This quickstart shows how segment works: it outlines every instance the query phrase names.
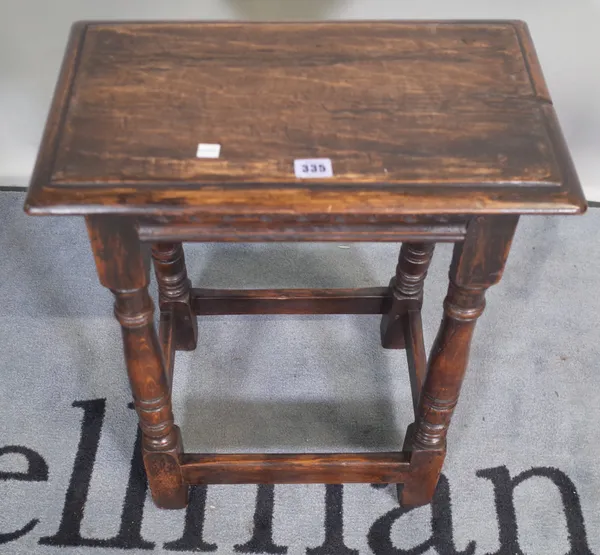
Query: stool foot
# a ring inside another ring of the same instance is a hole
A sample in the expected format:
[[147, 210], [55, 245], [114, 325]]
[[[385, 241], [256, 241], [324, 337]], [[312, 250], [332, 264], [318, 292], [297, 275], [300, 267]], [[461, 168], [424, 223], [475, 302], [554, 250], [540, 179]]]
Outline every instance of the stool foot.
[[398, 484], [398, 493], [399, 501], [401, 506], [407, 508], [420, 506], [428, 504], [432, 501], [439, 479], [445, 456], [445, 451], [417, 451], [412, 453], [411, 460], [411, 471], [410, 476], [404, 484]]
[[419, 449], [414, 446], [414, 437], [416, 429], [415, 423], [408, 426], [403, 448], [405, 452], [410, 451], [410, 473], [404, 483], [398, 484], [397, 489], [400, 505], [405, 508], [417, 507], [428, 504], [432, 501], [437, 485], [445, 457], [445, 442], [441, 448], [429, 450]]
[[178, 443], [169, 449], [164, 451], [149, 450], [142, 447], [144, 464], [150, 489], [154, 503], [157, 507], [165, 509], [184, 509], [188, 503], [189, 486], [183, 480], [180, 464], [180, 456], [182, 452], [182, 442], [179, 428], [174, 426]]

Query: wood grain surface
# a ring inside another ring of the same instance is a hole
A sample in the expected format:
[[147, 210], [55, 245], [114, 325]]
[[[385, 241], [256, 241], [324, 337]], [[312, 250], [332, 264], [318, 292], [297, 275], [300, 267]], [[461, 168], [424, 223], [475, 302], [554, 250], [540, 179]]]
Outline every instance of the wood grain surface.
[[284, 454], [183, 454], [181, 464], [181, 470], [184, 480], [189, 484], [295, 483], [327, 483], [331, 484], [368, 482], [375, 483], [387, 483], [402, 482], [408, 478], [410, 470], [410, 454], [402, 452], [384, 453], [370, 453]]
[[[568, 155], [559, 128], [552, 122], [553, 110], [528, 32], [521, 22], [493, 21], [487, 22], [186, 23], [81, 23], [74, 28], [26, 207], [33, 213], [135, 212], [151, 206], [157, 213], [206, 212], [264, 212], [368, 213], [579, 212], [586, 206], [576, 176], [563, 167]], [[300, 179], [294, 175], [294, 159], [330, 158], [334, 169], [332, 178]], [[195, 156], [198, 143], [221, 144], [220, 158], [200, 159]]]
[[275, 290], [261, 289], [254, 290], [210, 289], [192, 289], [191, 294], [192, 298], [191, 303], [195, 315], [250, 314], [382, 314], [387, 312], [391, 305], [391, 294], [388, 287], [370, 287], [351, 289], [279, 289]]

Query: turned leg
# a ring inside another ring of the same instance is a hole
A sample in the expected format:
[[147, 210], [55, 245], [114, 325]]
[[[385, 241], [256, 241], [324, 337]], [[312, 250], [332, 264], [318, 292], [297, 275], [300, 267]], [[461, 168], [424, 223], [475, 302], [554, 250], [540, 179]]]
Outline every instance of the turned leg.
[[486, 289], [500, 280], [518, 218], [514, 216], [478, 217], [469, 225], [465, 241], [456, 245], [450, 271], [450, 283], [447, 296], [444, 302], [444, 316], [428, 362], [428, 371], [421, 394], [415, 423], [409, 430], [404, 448], [411, 451], [411, 474], [406, 483], [398, 489], [402, 506], [415, 506], [429, 503], [434, 494], [446, 452], [446, 437], [453, 412], [457, 403], [468, 360], [470, 345], [476, 322], [484, 310]]
[[191, 306], [191, 283], [188, 279], [183, 248], [181, 243], [157, 243], [152, 246], [152, 254], [158, 286], [160, 307], [161, 311], [172, 311], [173, 324], [175, 328], [175, 349], [180, 350], [195, 350], [197, 342], [197, 320]]
[[103, 216], [88, 216], [86, 220], [99, 277], [102, 284], [112, 290], [115, 297], [115, 315], [121, 325], [125, 358], [132, 392], [142, 434], [142, 449], [144, 463], [153, 499], [159, 507], [177, 509], [187, 506], [188, 487], [183, 483], [180, 467], [181, 437], [173, 417], [170, 392], [163, 355], [153, 322], [154, 306], [148, 292], [148, 269], [143, 258], [140, 244], [133, 222], [123, 218]]
[[403, 320], [408, 310], [412, 306], [417, 309], [422, 307], [424, 281], [433, 255], [435, 243], [403, 243], [401, 248], [395, 276], [390, 283], [392, 295], [392, 305], [388, 314], [384, 315], [381, 322], [381, 338], [383, 348], [400, 349], [405, 348], [404, 334], [403, 330], [404, 324]]

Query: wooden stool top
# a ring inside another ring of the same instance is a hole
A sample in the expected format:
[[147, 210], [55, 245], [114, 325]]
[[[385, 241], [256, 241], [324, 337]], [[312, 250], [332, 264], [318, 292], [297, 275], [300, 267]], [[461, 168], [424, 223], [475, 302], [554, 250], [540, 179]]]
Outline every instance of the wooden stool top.
[[522, 22], [494, 21], [486, 22], [184, 23], [79, 23], [74, 26], [41, 147], [26, 207], [31, 214], [139, 213], [176, 215], [187, 213], [228, 214], [260, 213], [375, 214], [577, 213], [585, 210], [585, 201], [556, 118], [528, 31]]

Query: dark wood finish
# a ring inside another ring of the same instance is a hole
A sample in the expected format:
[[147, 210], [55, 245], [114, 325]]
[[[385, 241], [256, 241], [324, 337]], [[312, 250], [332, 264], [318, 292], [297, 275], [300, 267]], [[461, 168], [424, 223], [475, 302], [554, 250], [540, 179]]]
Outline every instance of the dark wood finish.
[[500, 280], [518, 220], [518, 216], [501, 216], [497, 217], [477, 217], [471, 222], [465, 242], [455, 245], [450, 271], [450, 284], [444, 304], [444, 316], [430, 354], [427, 374], [421, 393], [417, 416], [410, 448], [415, 458], [411, 459], [419, 469], [401, 491], [401, 503], [407, 506], [428, 503], [433, 496], [445, 455], [447, 430], [457, 402], [467, 365], [471, 340], [477, 319], [484, 310], [486, 289]]
[[[413, 506], [431, 501], [445, 457], [447, 433], [465, 372], [475, 323], [483, 310], [485, 290], [500, 279], [519, 214], [580, 214], [587, 207], [526, 26], [518, 21], [321, 23], [213, 23], [209, 22], [77, 23], [73, 28], [41, 144], [25, 208], [31, 214], [85, 215], [99, 278], [115, 295], [115, 314], [121, 325], [127, 369], [142, 434], [143, 459], [153, 499], [160, 508], [185, 507], [190, 483], [397, 482], [402, 505]], [[408, 428], [403, 451], [391, 453], [296, 455], [185, 455], [172, 411], [171, 388], [175, 351], [197, 346], [197, 314], [382, 314], [382, 342], [385, 347], [407, 349], [416, 421]], [[191, 289], [180, 241], [317, 241], [403, 241], [395, 277], [389, 288], [256, 291]], [[423, 285], [436, 240], [456, 242], [442, 324], [426, 364], [421, 318]], [[335, 175], [329, 179], [296, 179], [293, 170], [294, 158], [330, 157]], [[146, 244], [151, 242], [160, 298], [160, 335], [155, 331]], [[197, 143], [221, 143], [220, 158], [197, 159]]]
[[139, 228], [140, 239], [151, 242], [159, 240], [166, 241], [272, 242], [293, 241], [344, 242], [355, 241], [384, 242], [421, 241], [425, 239], [438, 242], [453, 242], [462, 240], [466, 234], [467, 219], [463, 218], [449, 223], [448, 217], [439, 218], [446, 221], [437, 222], [427, 217], [420, 217], [417, 224], [415, 218], [365, 217], [339, 216], [311, 217], [301, 216], [296, 218], [267, 216], [251, 218], [231, 217], [213, 218], [200, 224], [192, 223], [166, 224], [155, 222], [145, 222]]
[[422, 388], [427, 374], [427, 360], [423, 337], [421, 311], [416, 309], [411, 309], [402, 318], [404, 325], [404, 339], [407, 356], [412, 395], [413, 395], [413, 406], [417, 416], [418, 410]]
[[[560, 130], [549, 121], [555, 117], [526, 27], [518, 21], [429, 22], [245, 23], [81, 23], [74, 27], [27, 201], [30, 213], [75, 214], [109, 212], [182, 216], [191, 213], [230, 215], [257, 214], [374, 214], [577, 213], [585, 209], [585, 200], [575, 174], [565, 175], [561, 161], [568, 156]], [[325, 156], [333, 161], [334, 178], [307, 180], [294, 177], [293, 159]], [[196, 159], [195, 152], [199, 142], [222, 144], [220, 159]]]
[[159, 328], [159, 337], [162, 348], [163, 356], [165, 363], [165, 369], [170, 389], [172, 387], [172, 383], [174, 370], [175, 348], [175, 328], [173, 322], [173, 310], [161, 312]]
[[322, 454], [243, 454], [219, 455], [187, 454], [183, 455], [181, 469], [185, 481], [189, 484], [203, 484], [207, 483], [220, 484], [269, 483], [275, 484], [288, 483], [325, 483], [329, 484], [348, 483], [390, 483], [403, 482], [408, 475], [410, 468], [408, 454], [400, 452], [390, 453], [377, 453], [350, 454], [344, 453]]
[[[518, 183], [518, 187], [558, 185], [560, 179], [543, 121], [531, 98], [534, 93], [515, 25], [509, 23], [380, 23], [262, 24], [218, 23], [208, 24], [96, 24], [88, 25], [51, 181], [66, 188], [81, 183], [133, 183], [136, 187], [171, 181], [176, 174], [180, 183], [221, 185], [294, 183], [291, 167], [294, 158], [328, 157], [335, 161], [335, 177], [332, 183], [387, 186], [410, 183], [425, 186], [442, 180], [462, 186], [473, 183]], [[198, 142], [222, 144], [221, 159], [197, 160], [195, 155]]]
[[117, 217], [104, 217], [88, 216], [86, 220], [98, 273], [102, 284], [112, 290], [115, 296], [115, 316], [121, 325], [125, 358], [132, 392], [142, 434], [143, 459], [154, 501], [161, 508], [181, 508], [187, 505], [188, 488], [183, 484], [179, 467], [179, 455], [182, 450], [180, 433], [174, 422], [171, 404], [170, 386], [162, 349], [153, 324], [154, 307], [147, 290], [148, 282], [148, 272], [142, 256], [141, 244], [131, 222]]
[[192, 289], [192, 308], [196, 315], [251, 314], [381, 314], [387, 312], [392, 303], [389, 288], [383, 287], [354, 289], [319, 289], [237, 290]]
[[197, 343], [197, 321], [191, 306], [191, 281], [188, 279], [183, 248], [181, 243], [157, 243], [152, 246], [152, 255], [158, 286], [161, 312], [171, 312], [172, 321], [175, 328], [175, 349], [180, 350], [195, 350]]
[[401, 349], [405, 347], [404, 338], [404, 317], [410, 308], [420, 309], [422, 304], [424, 283], [434, 250], [435, 243], [403, 243], [400, 253], [395, 276], [390, 283], [390, 288], [392, 292], [392, 305], [388, 313], [382, 318], [381, 325], [382, 346], [386, 348]]
[[521, 49], [535, 95], [540, 100], [548, 103], [552, 102], [539, 62], [526, 22], [516, 20], [512, 22], [516, 29]]
[[[294, 158], [328, 157], [336, 162], [333, 183], [389, 186], [410, 183], [425, 186], [443, 181], [455, 184], [518, 183], [517, 187], [557, 186], [561, 178], [537, 104], [516, 27], [511, 23], [377, 23], [263, 24], [219, 23], [205, 24], [88, 24], [58, 152], [51, 178], [53, 184], [68, 187], [83, 183], [133, 183], [136, 187], [178, 179], [181, 184], [286, 184], [295, 182], [291, 169]], [[195, 155], [198, 142], [222, 144], [221, 159], [197, 160]]]

